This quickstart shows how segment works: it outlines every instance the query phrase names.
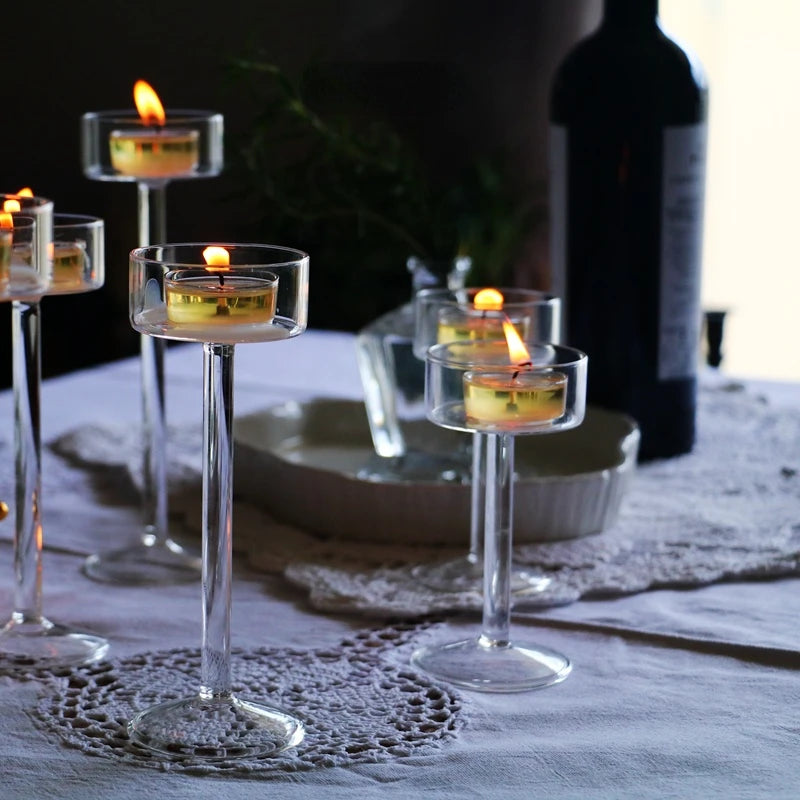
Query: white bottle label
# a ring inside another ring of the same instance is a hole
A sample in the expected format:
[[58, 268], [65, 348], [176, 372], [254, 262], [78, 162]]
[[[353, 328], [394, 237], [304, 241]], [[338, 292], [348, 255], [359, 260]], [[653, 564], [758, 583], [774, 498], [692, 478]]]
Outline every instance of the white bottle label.
[[660, 256], [660, 295], [658, 373], [659, 380], [686, 378], [696, 374], [701, 330], [700, 296], [702, 235], [706, 158], [707, 125], [701, 124], [665, 128], [663, 142], [662, 205]]

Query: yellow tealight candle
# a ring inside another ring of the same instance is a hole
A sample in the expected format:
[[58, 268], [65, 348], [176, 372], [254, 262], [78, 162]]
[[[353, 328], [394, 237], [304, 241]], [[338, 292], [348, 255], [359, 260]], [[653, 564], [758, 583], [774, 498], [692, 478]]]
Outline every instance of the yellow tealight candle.
[[176, 270], [165, 275], [166, 312], [168, 321], [177, 326], [202, 327], [206, 326], [268, 324], [273, 320], [276, 307], [277, 279], [234, 275], [226, 275], [222, 272], [209, 272], [205, 270]]
[[503, 338], [503, 317], [496, 312], [492, 312], [458, 309], [447, 309], [442, 311], [437, 329], [437, 343], [444, 343], [460, 341], [483, 341]]
[[84, 278], [86, 274], [87, 258], [85, 243], [78, 241], [74, 242], [53, 242], [52, 257], [52, 279], [53, 288], [57, 291], [81, 288], [84, 284]]
[[197, 131], [162, 128], [149, 130], [121, 130], [112, 132], [109, 141], [111, 165], [120, 174], [134, 177], [149, 178], [171, 178], [189, 174], [196, 169], [199, 162], [199, 136]]
[[558, 371], [548, 372], [519, 370], [515, 372], [466, 372], [463, 377], [465, 413], [467, 422], [479, 426], [490, 426], [499, 430], [513, 431], [534, 424], [552, 422], [565, 414], [567, 377]]
[[165, 127], [166, 115], [157, 94], [146, 82], [139, 80], [134, 87], [134, 97], [137, 109], [143, 122], [146, 127], [129, 130], [116, 130], [111, 132], [109, 140], [111, 166], [120, 174], [140, 178], [173, 178], [188, 174], [197, 168], [199, 161], [199, 131]]
[[[6, 210], [9, 201], [7, 201], [3, 211], [0, 211], [0, 294], [3, 300], [9, 299], [8, 293], [15, 295], [29, 292], [35, 293], [41, 289], [38, 273], [31, 265], [32, 259], [32, 250], [29, 242], [15, 242], [15, 226], [13, 214]], [[18, 210], [11, 205], [12, 210]]]
[[504, 295], [496, 289], [482, 289], [475, 294], [472, 305], [468, 306], [461, 305], [443, 308], [439, 313], [437, 332], [437, 343], [444, 343], [462, 341], [488, 341], [504, 338], [503, 321], [511, 321], [521, 330], [523, 338], [527, 338], [527, 333], [529, 320], [524, 315], [518, 318], [511, 318], [504, 310]]
[[4, 287], [8, 284], [13, 246], [13, 234], [11, 230], [7, 228], [0, 228], [0, 287]]
[[509, 364], [503, 369], [466, 370], [462, 376], [465, 416], [467, 423], [481, 429], [509, 432], [523, 432], [527, 429], [544, 427], [566, 413], [567, 375], [554, 369], [534, 368], [529, 351], [512, 323], [506, 320], [502, 324], [508, 350]]

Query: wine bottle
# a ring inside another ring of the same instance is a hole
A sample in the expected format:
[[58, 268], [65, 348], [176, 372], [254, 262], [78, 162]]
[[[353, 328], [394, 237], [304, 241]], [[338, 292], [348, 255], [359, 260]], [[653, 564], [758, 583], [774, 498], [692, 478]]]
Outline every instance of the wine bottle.
[[690, 452], [694, 444], [701, 322], [700, 301], [702, 221], [704, 201], [708, 91], [702, 68], [694, 57], [660, 28], [657, 0], [605, 0], [600, 26], [571, 50], [556, 71], [550, 90], [550, 242], [554, 292], [563, 298], [565, 342], [589, 354], [588, 402], [627, 413], [638, 421], [641, 433], [640, 460]]

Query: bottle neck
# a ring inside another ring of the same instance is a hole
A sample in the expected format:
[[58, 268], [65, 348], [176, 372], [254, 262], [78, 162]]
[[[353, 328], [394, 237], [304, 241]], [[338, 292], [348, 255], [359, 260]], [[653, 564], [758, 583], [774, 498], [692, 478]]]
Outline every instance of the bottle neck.
[[658, 22], [658, 0], [604, 0], [603, 25], [618, 28], [625, 27], [639, 29], [647, 29], [656, 27]]

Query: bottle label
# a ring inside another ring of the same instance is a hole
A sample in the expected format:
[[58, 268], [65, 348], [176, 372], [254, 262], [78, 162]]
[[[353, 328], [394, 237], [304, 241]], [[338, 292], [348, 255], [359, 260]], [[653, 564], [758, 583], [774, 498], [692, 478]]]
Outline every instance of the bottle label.
[[660, 261], [660, 288], [658, 374], [659, 380], [686, 378], [696, 374], [701, 327], [700, 298], [702, 233], [706, 159], [707, 125], [702, 124], [666, 127], [663, 136], [663, 157]]

